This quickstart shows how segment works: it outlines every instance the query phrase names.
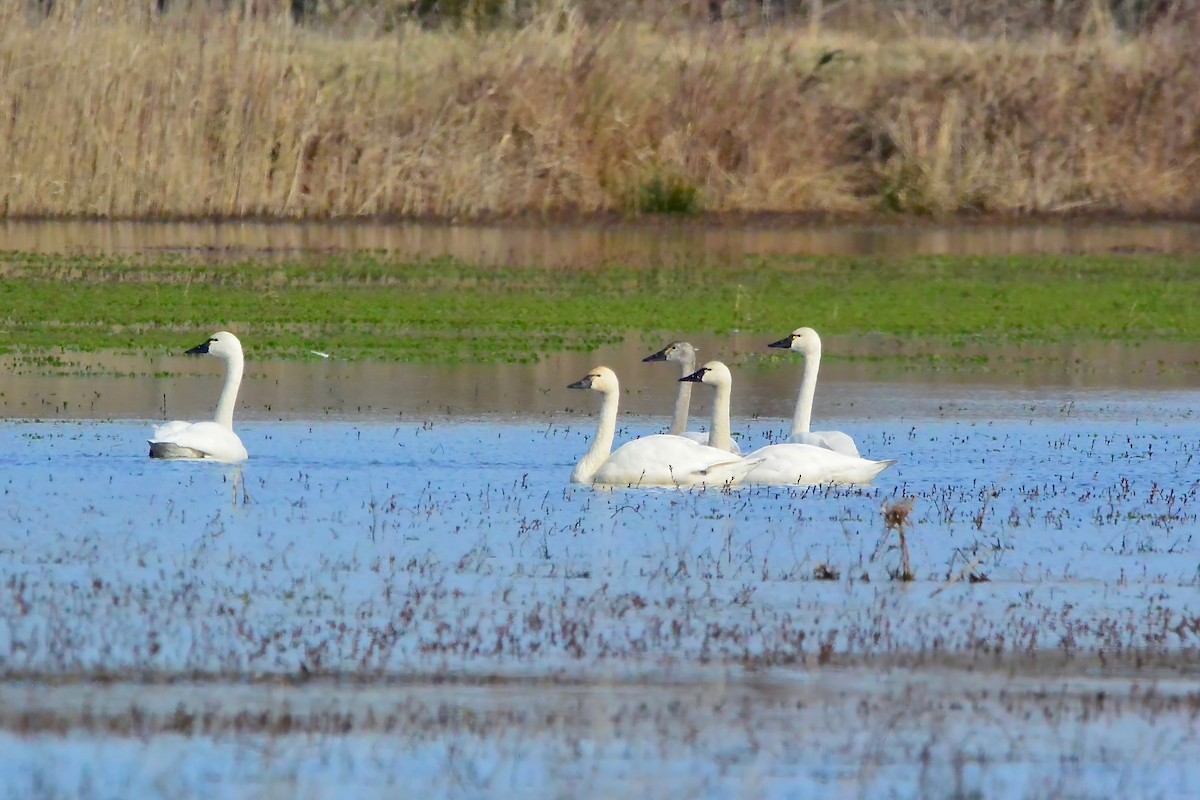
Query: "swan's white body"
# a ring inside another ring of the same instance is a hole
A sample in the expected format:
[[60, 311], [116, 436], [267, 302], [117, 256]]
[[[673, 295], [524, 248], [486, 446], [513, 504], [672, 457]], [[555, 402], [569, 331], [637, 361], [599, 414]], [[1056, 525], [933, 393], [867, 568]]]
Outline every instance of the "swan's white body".
[[[867, 484], [895, 461], [872, 461], [808, 444], [780, 444], [765, 447], [748, 455], [745, 460], [758, 463], [743, 481], [748, 484], [769, 485]], [[714, 360], [683, 380], [711, 385], [716, 388], [712, 425], [714, 437], [728, 436], [732, 375], [723, 363]]]
[[805, 362], [789, 439], [791, 443], [812, 445], [855, 457], [859, 456], [859, 451], [852, 437], [842, 431], [810, 431], [811, 416], [821, 356], [821, 341], [817, 333], [811, 328], [803, 327], [794, 331], [791, 335], [768, 346], [775, 348], [789, 349], [803, 354]]
[[726, 451], [700, 444], [683, 437], [667, 434], [660, 434], [639, 438], [612, 451], [617, 419], [619, 396], [619, 385], [615, 374], [607, 367], [598, 367], [568, 388], [597, 390], [604, 396], [598, 427], [592, 446], [573, 470], [570, 480], [575, 483], [614, 486], [658, 487], [719, 487], [739, 484], [756, 465]]
[[868, 484], [886, 468], [897, 463], [893, 460], [873, 461], [856, 456], [852, 456], [809, 444], [786, 443], [766, 446], [748, 455], [746, 459], [760, 462], [744, 481], [749, 484], [786, 486], [830, 484]]
[[226, 375], [213, 420], [198, 422], [173, 421], [155, 427], [153, 438], [149, 440], [150, 456], [154, 458], [189, 459], [207, 459], [225, 462], [239, 462], [249, 457], [241, 440], [233, 430], [233, 412], [244, 369], [243, 351], [239, 340], [231, 333], [223, 331], [215, 334], [202, 344], [187, 351], [188, 354], [216, 356], [226, 362]]
[[738, 455], [742, 454], [740, 447], [730, 436], [725, 437], [722, 443], [717, 443], [710, 432], [687, 431], [691, 394], [691, 383], [681, 380], [695, 371], [696, 350], [690, 343], [677, 341], [668, 345], [661, 350], [644, 358], [643, 362], [665, 361], [678, 363], [681, 367], [681, 376], [670, 428], [667, 434], [685, 437], [695, 442], [719, 448]]

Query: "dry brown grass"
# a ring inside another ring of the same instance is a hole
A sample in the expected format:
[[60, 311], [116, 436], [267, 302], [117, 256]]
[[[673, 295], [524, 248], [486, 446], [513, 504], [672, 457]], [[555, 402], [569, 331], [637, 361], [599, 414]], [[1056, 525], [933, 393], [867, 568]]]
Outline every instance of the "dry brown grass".
[[525, 26], [484, 32], [437, 30], [407, 22], [386, 33], [293, 26], [285, 14], [246, 18], [234, 12], [182, 10], [159, 17], [141, 3], [126, 7], [59, 0], [46, 19], [13, 0], [0, 15], [0, 215], [126, 217], [349, 217], [369, 215], [459, 218], [643, 210], [857, 214], [883, 210], [925, 214], [1099, 212], [1178, 215], [1200, 209], [1200, 76], [1193, 57], [1195, 20], [1184, 20], [1131, 37], [1110, 25], [1092, 24], [1083, 35], [1031, 34], [1020, 39], [909, 35], [876, 38], [807, 25], [658, 24], [653, 21], [595, 22], [573, 7], [546, 11]]

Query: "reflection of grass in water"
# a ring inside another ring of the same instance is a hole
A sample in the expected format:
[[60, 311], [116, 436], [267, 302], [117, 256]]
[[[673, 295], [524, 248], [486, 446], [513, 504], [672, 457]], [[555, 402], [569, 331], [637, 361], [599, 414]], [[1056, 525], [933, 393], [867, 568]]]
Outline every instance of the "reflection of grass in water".
[[750, 258], [724, 266], [660, 265], [567, 270], [551, 267], [480, 267], [447, 258], [411, 263], [391, 260], [386, 254], [364, 253], [292, 262], [214, 264], [177, 258], [163, 259], [10, 255], [0, 267], [8, 316], [4, 349], [40, 356], [50, 352], [113, 350], [175, 350], [218, 327], [237, 330], [257, 357], [305, 358], [312, 348], [336, 353], [340, 358], [446, 362], [528, 362], [547, 352], [591, 349], [620, 341], [629, 332], [725, 332], [733, 329], [775, 335], [806, 323], [827, 334], [881, 333], [943, 342], [945, 360], [968, 367], [985, 359], [977, 353], [957, 352], [968, 339], [974, 344], [1089, 340], [1191, 340], [1200, 326], [1200, 274], [1192, 258], [1168, 256], [961, 258], [926, 257], [895, 260], [832, 258]]

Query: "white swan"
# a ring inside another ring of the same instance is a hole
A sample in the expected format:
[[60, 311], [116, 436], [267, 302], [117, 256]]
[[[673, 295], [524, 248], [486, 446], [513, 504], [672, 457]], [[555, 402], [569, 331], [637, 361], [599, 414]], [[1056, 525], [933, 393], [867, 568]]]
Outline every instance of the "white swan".
[[730, 436], [725, 437], [723, 444], [718, 444], [710, 433], [686, 430], [687, 426], [692, 388], [690, 383], [682, 379], [696, 371], [696, 349], [688, 342], [677, 341], [668, 345], [661, 350], [644, 358], [642, 362], [674, 362], [681, 365], [681, 375], [671, 424], [668, 434], [680, 436], [739, 455], [741, 450], [737, 442]]
[[239, 340], [234, 334], [222, 331], [214, 334], [205, 342], [187, 351], [189, 355], [214, 355], [226, 362], [226, 377], [217, 405], [213, 421], [195, 422], [173, 421], [155, 427], [153, 438], [149, 440], [150, 450], [149, 454], [151, 458], [196, 459], [208, 459], [226, 462], [239, 462], [249, 457], [240, 439], [233, 430], [233, 413], [244, 367], [243, 351]]
[[[808, 444], [796, 443], [772, 445], [759, 449], [746, 457], [746, 462], [759, 462], [743, 481], [748, 484], [769, 485], [864, 484], [870, 482], [882, 471], [896, 462], [892, 460], [876, 462]], [[708, 363], [691, 375], [681, 380], [704, 383], [716, 387], [717, 395], [714, 405], [713, 430], [715, 436], [720, 432], [728, 436], [732, 376], [724, 364], [715, 361]]]
[[678, 436], [659, 434], [643, 437], [625, 444], [612, 453], [612, 446], [616, 427], [619, 396], [619, 384], [615, 373], [607, 367], [597, 367], [567, 388], [594, 390], [604, 395], [600, 419], [593, 444], [571, 473], [572, 483], [656, 487], [728, 486], [739, 483], [756, 465], [726, 451], [700, 444]]
[[689, 385], [694, 382], [702, 383], [714, 386], [715, 392], [711, 421], [710, 446], [720, 449], [727, 449], [727, 445], [732, 444], [730, 429], [730, 417], [732, 377], [726, 365], [719, 361], [710, 361], [694, 372], [681, 378], [681, 382]]
[[745, 481], [749, 484], [790, 486], [829, 484], [868, 484], [885, 469], [894, 464], [896, 460], [873, 461], [808, 444], [784, 443], [764, 447], [746, 456], [747, 460], [761, 461]]
[[791, 443], [807, 444], [821, 447], [851, 456], [860, 456], [859, 451], [852, 437], [842, 431], [810, 431], [812, 409], [821, 357], [821, 339], [812, 328], [802, 327], [795, 330], [791, 335], [768, 345], [773, 348], [789, 349], [803, 354], [805, 362], [789, 439]]

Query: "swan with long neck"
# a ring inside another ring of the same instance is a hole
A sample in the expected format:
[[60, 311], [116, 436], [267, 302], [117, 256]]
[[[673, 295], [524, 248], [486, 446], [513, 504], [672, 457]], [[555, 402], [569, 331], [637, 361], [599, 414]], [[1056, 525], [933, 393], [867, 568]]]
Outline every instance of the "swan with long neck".
[[808, 327], [801, 327], [785, 338], [771, 343], [768, 347], [786, 349], [802, 353], [804, 357], [804, 367], [793, 418], [789, 442], [812, 445], [857, 457], [860, 453], [852, 437], [842, 431], [811, 431], [811, 417], [822, 351], [821, 341], [816, 331]]
[[614, 486], [661, 487], [719, 487], [737, 485], [757, 466], [757, 462], [749, 462], [726, 451], [700, 444], [685, 438], [668, 434], [646, 436], [624, 444], [614, 452], [612, 448], [615, 435], [620, 390], [616, 375], [611, 369], [601, 366], [592, 370], [583, 378], [567, 387], [600, 392], [603, 398], [598, 426], [592, 445], [573, 470], [571, 477], [573, 483]]
[[667, 434], [680, 436], [739, 455], [741, 451], [740, 447], [731, 436], [723, 437], [721, 444], [715, 440], [712, 434], [695, 431], [687, 431], [692, 385], [683, 379], [696, 370], [696, 349], [689, 342], [677, 341], [669, 344], [658, 352], [644, 358], [642, 362], [674, 362], [680, 364], [681, 372], [671, 424]]
[[225, 379], [217, 404], [213, 420], [200, 422], [173, 421], [155, 427], [153, 438], [149, 440], [151, 458], [206, 459], [228, 462], [239, 462], [249, 457], [242, 442], [233, 429], [233, 414], [244, 369], [244, 357], [240, 341], [234, 334], [223, 331], [214, 334], [203, 343], [186, 351], [187, 355], [209, 355], [222, 359], [226, 365]]
[[[809, 444], [789, 443], [764, 447], [746, 456], [746, 461], [758, 463], [743, 481], [748, 484], [789, 486], [828, 484], [867, 484], [895, 461], [872, 461]], [[714, 435], [728, 435], [732, 376], [724, 364], [715, 361], [708, 363], [691, 375], [680, 380], [704, 383], [717, 389], [712, 423]]]
[[683, 383], [703, 383], [715, 387], [715, 395], [710, 426], [709, 445], [720, 449], [726, 449], [732, 444], [730, 420], [732, 377], [726, 365], [719, 361], [710, 361], [694, 372], [679, 379]]

